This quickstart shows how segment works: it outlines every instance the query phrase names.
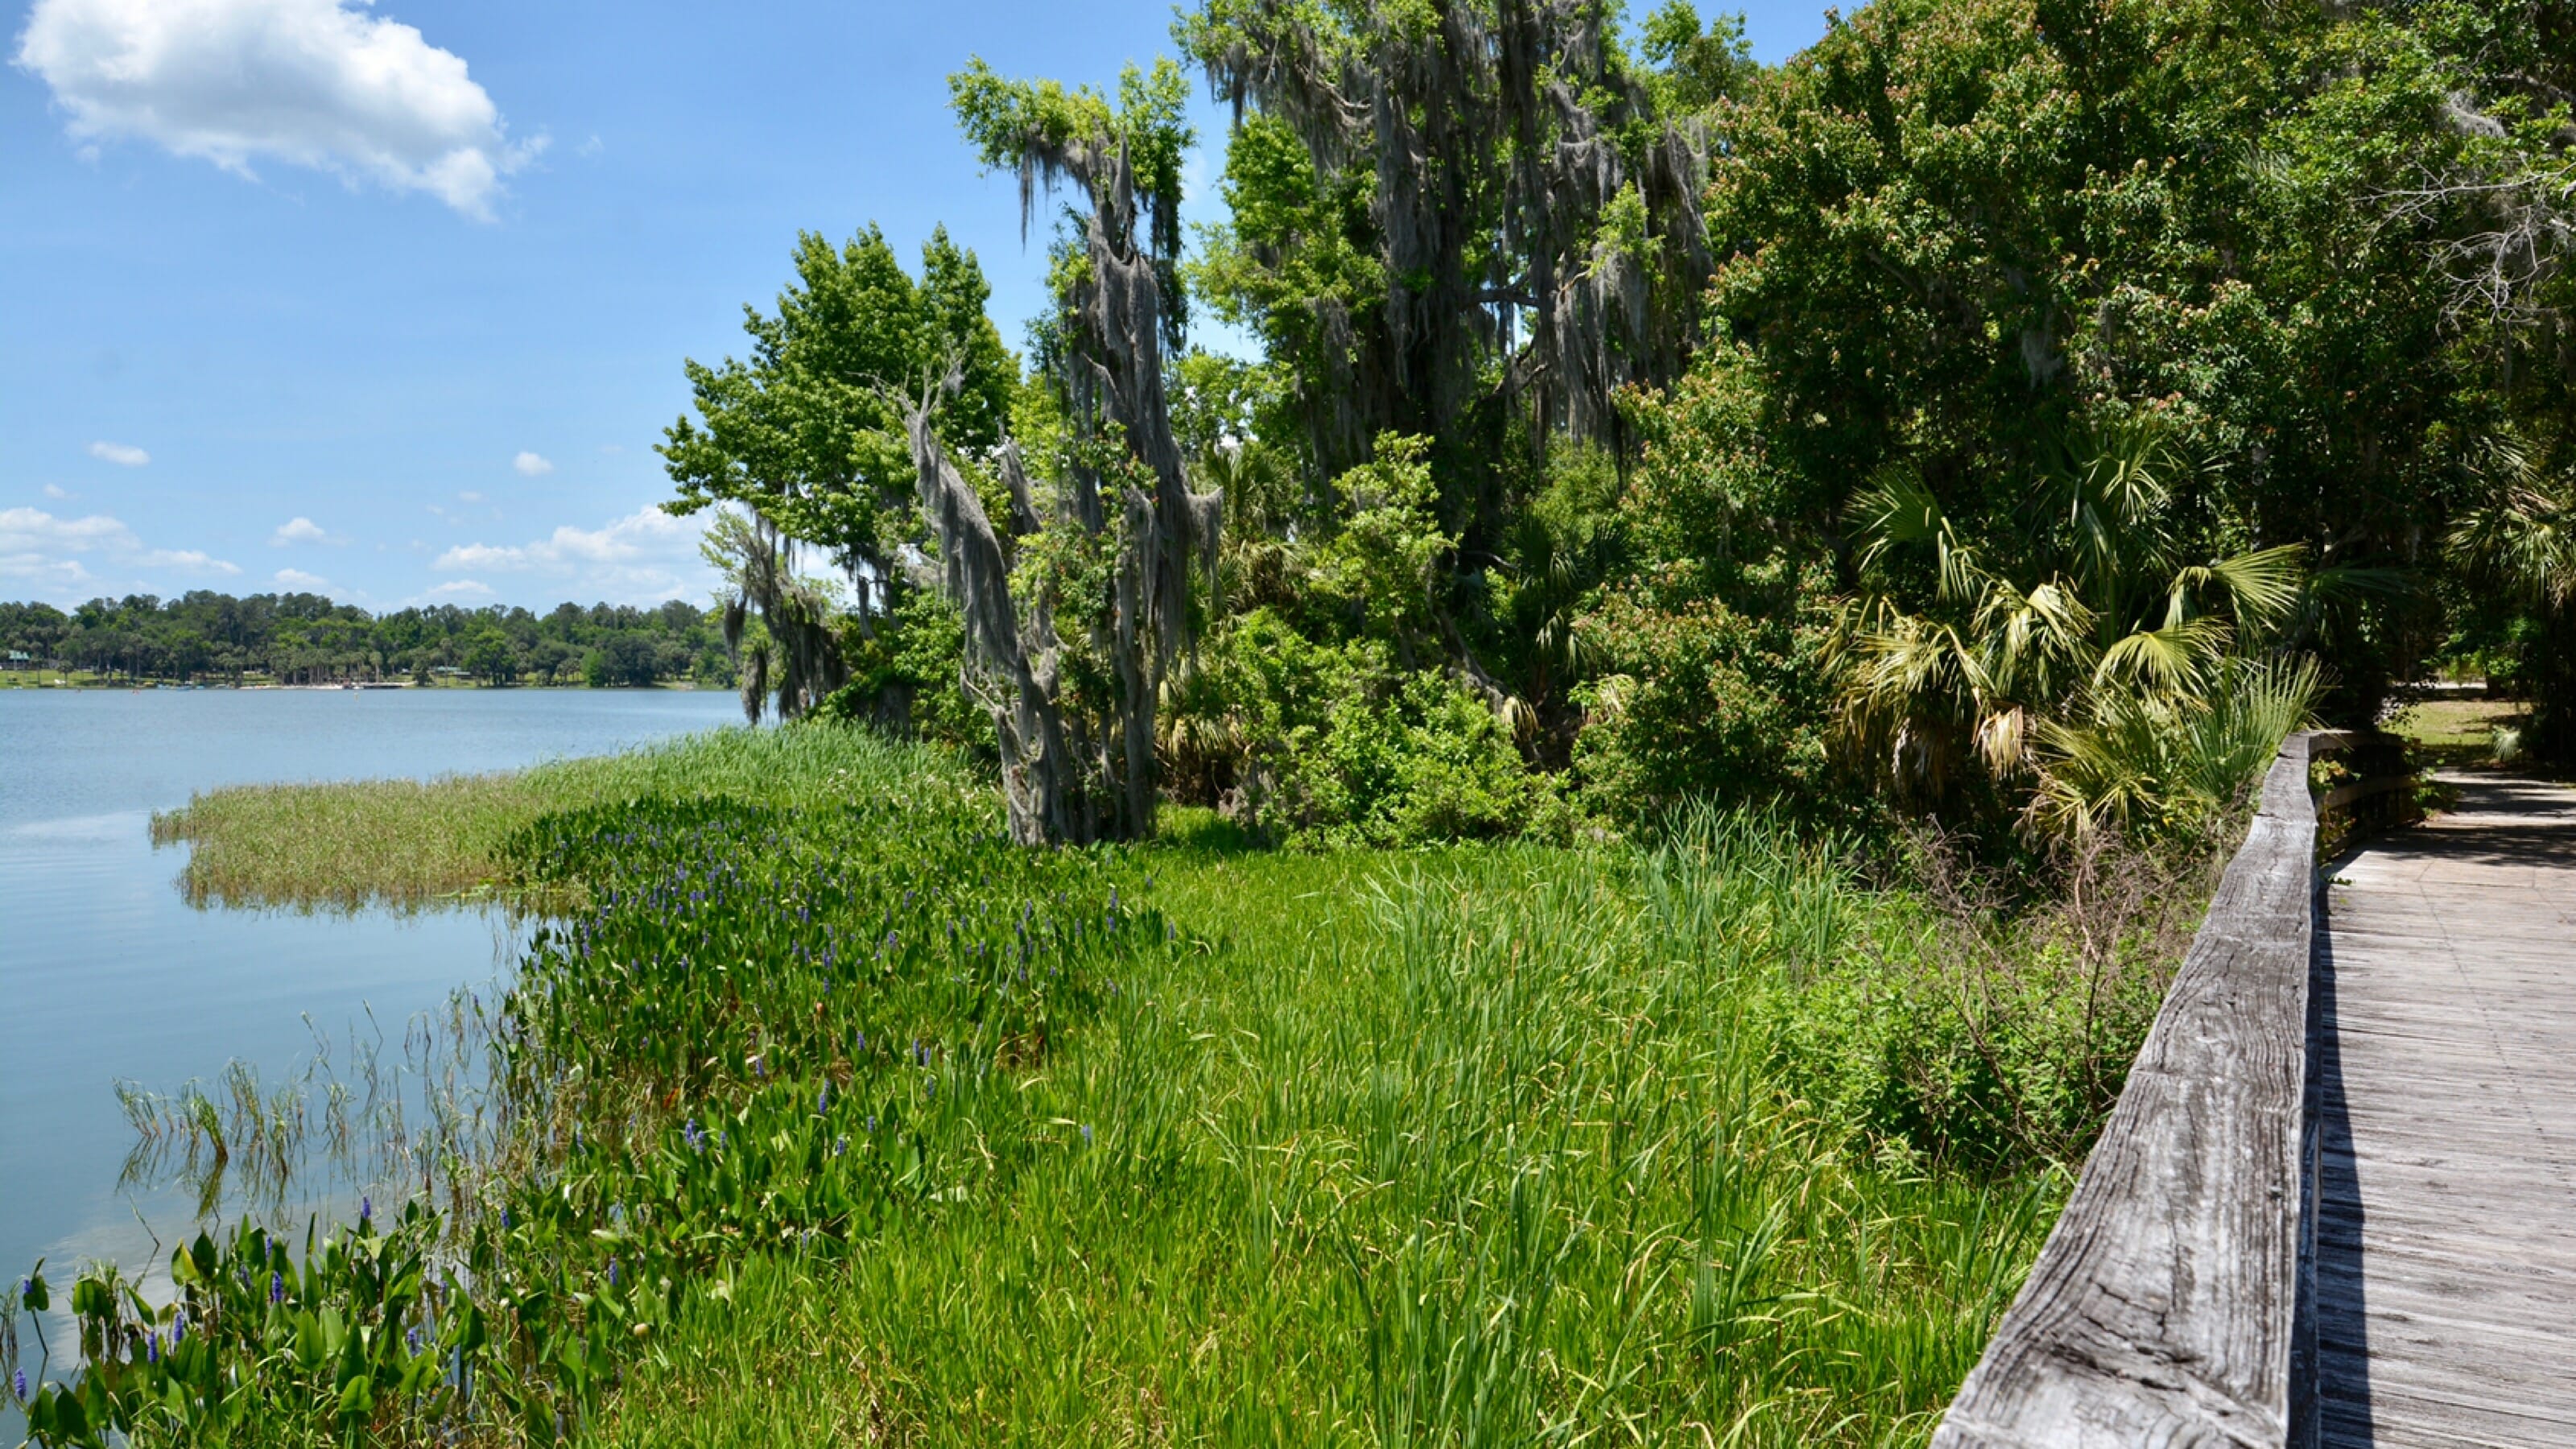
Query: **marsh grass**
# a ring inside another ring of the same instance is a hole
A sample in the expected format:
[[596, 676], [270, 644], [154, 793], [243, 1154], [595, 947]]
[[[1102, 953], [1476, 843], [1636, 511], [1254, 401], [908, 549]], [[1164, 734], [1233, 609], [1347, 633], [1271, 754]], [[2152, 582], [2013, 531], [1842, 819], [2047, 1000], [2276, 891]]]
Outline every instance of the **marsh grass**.
[[632, 799], [729, 795], [799, 805], [817, 804], [862, 777], [881, 788], [954, 794], [964, 788], [951, 761], [936, 749], [797, 731], [727, 729], [612, 755], [553, 761], [522, 771], [437, 777], [240, 786], [199, 793], [184, 807], [152, 817], [154, 844], [190, 846], [179, 889], [194, 906], [337, 911], [382, 907], [404, 912], [472, 898], [515, 900], [518, 888], [499, 852], [507, 840], [545, 815]]
[[978, 1139], [996, 1165], [968, 1176], [957, 1207], [900, 1218], [846, 1259], [778, 1258], [747, 1266], [640, 1361], [597, 1434], [607, 1444], [787, 1444], [815, 1425], [886, 1443], [1528, 1444], [1603, 1440], [1784, 1445], [1918, 1443], [1979, 1350], [2054, 1215], [2057, 1177], [1936, 1178], [1871, 1166], [1772, 1079], [1759, 999], [1791, 973], [1830, 973], [1872, 924], [1873, 905], [1829, 870], [1742, 831], [1653, 857], [1514, 848], [1310, 856], [1190, 848], [1136, 857], [1190, 949], [1136, 962], [1130, 988], [1056, 1052], [977, 1100]]
[[[303, 1280], [275, 1289], [276, 1239], [203, 1245], [203, 1317], [177, 1370], [131, 1356], [172, 1323], [93, 1292], [95, 1335], [127, 1352], [80, 1388], [134, 1442], [302, 1442], [319, 1431], [386, 1442], [1133, 1444], [1919, 1444], [2021, 1280], [2063, 1196], [2065, 1174], [2013, 1158], [1960, 1171], [1923, 1154], [1881, 1153], [1784, 1061], [1785, 1024], [1835, 1007], [1839, 984], [1924, 940], [1926, 902], [1865, 885], [1839, 841], [1797, 841], [1765, 821], [1703, 812], [1653, 848], [1259, 852], [1204, 813], [1176, 812], [1164, 845], [1026, 853], [1002, 838], [992, 793], [942, 758], [833, 729], [719, 735], [552, 772], [534, 817], [471, 846], [491, 882], [556, 892], [506, 998], [477, 1023], [447, 1022], [441, 1050], [485, 1053], [488, 1092], [451, 1091], [389, 1117], [353, 1047], [348, 1090], [318, 1110], [324, 1139], [387, 1134], [435, 1187], [395, 1227], [307, 1243]], [[136, 1110], [138, 1131], [211, 1158], [276, 1127], [275, 1088], [231, 1084]], [[307, 1325], [364, 1325], [337, 1358], [289, 1352]], [[349, 840], [368, 850], [457, 827], [390, 819]], [[315, 866], [364, 899], [387, 877], [365, 858]], [[248, 850], [281, 825], [244, 813], [228, 843]], [[394, 1259], [426, 1265], [411, 1279], [365, 1267]]]

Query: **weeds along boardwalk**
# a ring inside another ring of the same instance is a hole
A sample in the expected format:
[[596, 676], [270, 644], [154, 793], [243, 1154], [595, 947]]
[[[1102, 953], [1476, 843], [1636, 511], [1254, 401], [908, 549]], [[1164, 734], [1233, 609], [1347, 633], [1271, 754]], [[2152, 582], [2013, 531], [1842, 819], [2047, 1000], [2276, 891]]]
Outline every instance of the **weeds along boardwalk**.
[[2576, 791], [2526, 780], [2458, 776], [2459, 806], [2423, 827], [2374, 841], [2339, 866], [2325, 896], [2316, 975], [2321, 1148], [2316, 1256], [2321, 1442], [2327, 1446], [2576, 1444]]

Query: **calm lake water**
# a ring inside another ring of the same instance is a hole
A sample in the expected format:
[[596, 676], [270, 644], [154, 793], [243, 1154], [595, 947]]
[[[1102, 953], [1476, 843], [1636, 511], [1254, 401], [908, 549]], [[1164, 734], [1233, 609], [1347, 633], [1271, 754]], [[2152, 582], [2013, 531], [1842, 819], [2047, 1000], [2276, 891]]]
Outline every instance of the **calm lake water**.
[[329, 916], [191, 909], [173, 886], [185, 848], [154, 850], [147, 835], [150, 813], [186, 804], [192, 792], [233, 783], [481, 772], [594, 753], [741, 721], [734, 697], [718, 691], [52, 691], [0, 689], [0, 1271], [15, 1277], [43, 1256], [61, 1303], [79, 1263], [102, 1257], [139, 1270], [191, 1228], [192, 1199], [176, 1188], [121, 1190], [119, 1173], [135, 1139], [112, 1090], [120, 1078], [166, 1093], [194, 1079], [210, 1087], [236, 1057], [276, 1083], [314, 1053], [316, 1029], [342, 1042], [371, 1009], [396, 1056], [406, 1020], [444, 1005], [452, 989], [492, 981], [511, 964], [511, 930], [497, 913], [473, 910]]

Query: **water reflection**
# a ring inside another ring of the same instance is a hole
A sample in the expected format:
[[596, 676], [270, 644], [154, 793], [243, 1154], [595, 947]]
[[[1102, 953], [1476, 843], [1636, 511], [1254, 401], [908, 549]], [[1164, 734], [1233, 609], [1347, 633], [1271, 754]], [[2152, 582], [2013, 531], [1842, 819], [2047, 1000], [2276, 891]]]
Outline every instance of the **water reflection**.
[[[352, 1215], [361, 1194], [388, 1202], [425, 1188], [446, 1198], [488, 1162], [498, 1109], [489, 1094], [490, 1023], [529, 924], [490, 902], [398, 915], [192, 909], [175, 884], [184, 856], [151, 847], [150, 817], [222, 784], [491, 771], [610, 750], [739, 721], [730, 695], [650, 691], [120, 692], [0, 691], [0, 1016], [0, 1271], [11, 1285], [40, 1259], [65, 1290], [84, 1262], [119, 1263], [148, 1297], [168, 1295], [168, 1253], [209, 1218], [253, 1216], [287, 1227]], [[0, 1443], [16, 1442], [14, 1414], [0, 1394]]]

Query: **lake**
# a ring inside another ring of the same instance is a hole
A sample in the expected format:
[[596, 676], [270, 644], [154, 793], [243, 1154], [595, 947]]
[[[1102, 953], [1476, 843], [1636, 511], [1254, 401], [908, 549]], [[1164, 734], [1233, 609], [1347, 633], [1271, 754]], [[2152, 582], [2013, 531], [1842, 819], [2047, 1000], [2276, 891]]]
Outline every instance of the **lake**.
[[408, 1019], [443, 1005], [454, 988], [492, 982], [514, 961], [513, 930], [498, 912], [481, 909], [339, 916], [192, 909], [174, 888], [185, 848], [154, 850], [147, 835], [150, 813], [184, 805], [193, 792], [227, 784], [488, 771], [589, 754], [741, 722], [740, 706], [729, 692], [460, 690], [298, 691], [85, 691], [0, 689], [0, 1273], [17, 1276], [43, 1256], [61, 1305], [79, 1263], [101, 1257], [140, 1270], [190, 1230], [194, 1201], [179, 1189], [120, 1190], [119, 1173], [136, 1140], [113, 1091], [120, 1078], [160, 1092], [215, 1079], [238, 1057], [274, 1084], [314, 1053], [316, 1031], [341, 1041], [372, 1012], [396, 1055]]

